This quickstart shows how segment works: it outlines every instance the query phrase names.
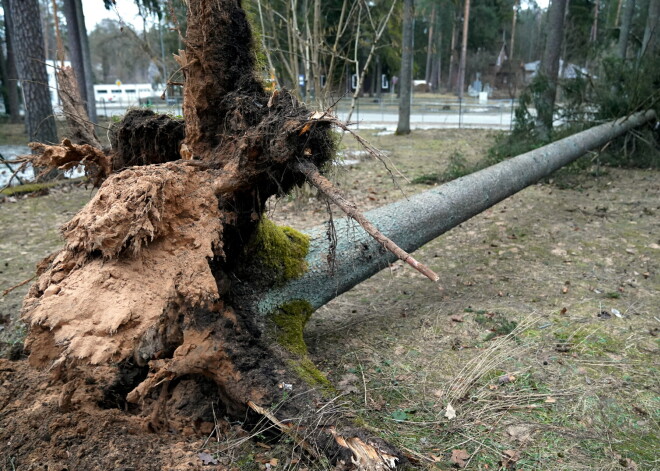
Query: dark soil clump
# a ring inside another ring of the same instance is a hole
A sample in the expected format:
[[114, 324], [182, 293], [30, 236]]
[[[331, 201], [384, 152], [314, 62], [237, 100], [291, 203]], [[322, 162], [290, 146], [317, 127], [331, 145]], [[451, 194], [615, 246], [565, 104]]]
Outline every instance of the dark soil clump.
[[109, 135], [113, 155], [112, 164], [114, 171], [118, 171], [129, 166], [157, 164], [181, 159], [179, 151], [181, 143], [184, 138], [184, 124], [182, 119], [174, 119], [166, 115], [156, 115], [152, 110], [129, 110], [121, 121], [112, 125]]

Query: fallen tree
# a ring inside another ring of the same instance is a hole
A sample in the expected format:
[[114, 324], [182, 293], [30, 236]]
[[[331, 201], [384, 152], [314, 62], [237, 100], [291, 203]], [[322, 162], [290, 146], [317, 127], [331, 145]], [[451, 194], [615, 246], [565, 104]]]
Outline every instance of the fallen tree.
[[[101, 187], [93, 199], [63, 228], [64, 248], [43, 261], [24, 305], [23, 317], [30, 327], [26, 343], [33, 366], [50, 368], [62, 383], [60, 405], [64, 411], [91, 399], [76, 394], [81, 384], [96, 384], [95, 401], [105, 407], [121, 407], [144, 417], [144, 427], [154, 431], [189, 428], [211, 420], [214, 413], [255, 420], [265, 416], [314, 456], [326, 455], [349, 468], [357, 463], [365, 469], [388, 469], [404, 461], [402, 455], [385, 443], [351, 426], [331, 404], [336, 391], [309, 359], [302, 332], [314, 309], [384, 267], [391, 260], [380, 246], [388, 241], [348, 237], [348, 222], [337, 223], [338, 245], [324, 243], [326, 227], [309, 236], [290, 228], [277, 227], [262, 216], [267, 199], [306, 181], [322, 185], [318, 172], [334, 155], [331, 116], [310, 111], [285, 90], [267, 95], [254, 71], [254, 57], [248, 23], [237, 1], [189, 1], [187, 48], [177, 56], [186, 78], [183, 122], [136, 111], [111, 131], [112, 150], [104, 151], [97, 145], [64, 142], [59, 146], [41, 146], [41, 165], [90, 164]], [[382, 232], [409, 251], [572, 160], [591, 147], [557, 144], [574, 148], [567, 159], [537, 155], [501, 164], [470, 178], [421, 195], [369, 215]], [[613, 126], [616, 134], [653, 117], [647, 114]], [[335, 199], [357, 220], [365, 221], [357, 210], [334, 193]], [[593, 147], [611, 138], [599, 132], [589, 146]], [[399, 257], [417, 265], [403, 250]], [[461, 215], [454, 204], [465, 208]]]
[[[537, 182], [592, 150], [603, 146], [613, 139], [633, 129], [656, 119], [655, 112], [651, 110], [600, 125], [434, 188], [368, 212], [364, 215], [379, 228], [381, 232], [405, 250], [411, 252], [456, 226], [532, 184]], [[280, 305], [291, 300], [305, 300], [314, 310], [378, 272], [397, 259], [394, 254], [383, 249], [382, 245], [349, 218], [334, 221], [337, 244], [328, 241], [326, 225], [306, 230], [311, 240], [309, 253], [306, 258], [308, 269], [304, 274], [282, 286], [260, 293], [251, 293], [245, 297], [255, 311], [265, 315]], [[327, 253], [335, 253], [332, 267], [327, 263]]]

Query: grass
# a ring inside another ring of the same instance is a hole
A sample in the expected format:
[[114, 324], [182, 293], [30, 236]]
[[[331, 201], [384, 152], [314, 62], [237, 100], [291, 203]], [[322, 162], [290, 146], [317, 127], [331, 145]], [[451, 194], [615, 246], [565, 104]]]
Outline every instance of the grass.
[[[468, 221], [415, 252], [415, 257], [441, 274], [444, 291], [398, 262], [315, 312], [304, 333], [311, 360], [336, 386], [351, 373], [351, 389], [336, 399], [360, 427], [397, 445], [414, 461], [413, 469], [452, 469], [451, 451], [465, 449], [470, 457], [465, 470], [499, 470], [508, 449], [519, 453], [516, 470], [550, 470], [625, 469], [631, 459], [640, 470], [660, 469], [656, 454], [660, 416], [659, 340], [653, 336], [660, 297], [656, 206], [660, 180], [654, 171], [612, 169], [595, 179], [586, 172], [570, 173], [571, 185], [536, 184]], [[83, 189], [0, 205], [0, 258], [9, 264], [0, 268], [1, 289], [31, 276], [35, 262], [61, 244], [56, 230], [91, 194]], [[400, 179], [399, 184], [407, 194], [423, 190], [414, 180], [415, 176], [450, 173], [453, 155], [462, 155], [466, 167], [478, 165], [494, 135], [484, 131], [416, 131], [412, 137], [379, 136], [369, 130], [366, 139], [387, 152], [392, 164], [412, 182]], [[264, 458], [279, 458], [278, 470], [331, 469], [330, 465], [310, 462], [285, 438], [278, 441], [266, 432], [259, 436], [229, 434], [206, 444], [206, 450], [221, 458], [228, 469], [264, 469]], [[334, 177], [351, 200], [366, 210], [403, 197], [379, 162], [364, 161], [350, 170], [336, 170]], [[271, 220], [300, 229], [322, 223], [329, 216], [312, 192], [301, 191], [299, 200], [282, 199], [271, 207]], [[20, 295], [0, 301], [1, 314], [17, 316]], [[625, 317], [598, 318], [598, 312], [617, 308]], [[455, 419], [445, 417], [449, 403], [456, 411]]]
[[0, 145], [26, 145], [28, 140], [25, 125], [22, 123], [10, 123], [7, 118], [0, 118]]
[[469, 174], [479, 169], [483, 165], [479, 164], [470, 164], [460, 152], [454, 152], [449, 157], [448, 164], [444, 171], [440, 173], [436, 172], [423, 174], [416, 177], [411, 180], [411, 184], [418, 184], [433, 185], [451, 181]]

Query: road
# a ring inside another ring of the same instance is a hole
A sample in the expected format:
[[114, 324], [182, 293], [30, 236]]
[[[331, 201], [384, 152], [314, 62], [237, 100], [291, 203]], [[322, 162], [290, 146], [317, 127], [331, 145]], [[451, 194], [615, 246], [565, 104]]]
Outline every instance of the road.
[[[511, 128], [512, 113], [509, 101], [503, 102], [492, 101], [489, 105], [466, 104], [460, 108], [457, 102], [447, 103], [417, 102], [413, 104], [410, 121], [412, 129], [457, 128], [461, 127], [470, 128], [481, 128], [507, 130]], [[351, 119], [355, 129], [380, 129], [392, 131], [396, 129], [398, 121], [398, 110], [395, 104], [380, 104], [368, 103], [357, 107], [353, 113]], [[96, 109], [100, 116], [111, 116], [118, 117], [123, 115], [128, 107], [115, 104], [99, 105]], [[156, 105], [152, 107], [155, 111], [178, 115], [182, 113], [180, 106]], [[341, 103], [337, 115], [344, 122], [348, 114], [348, 103]]]

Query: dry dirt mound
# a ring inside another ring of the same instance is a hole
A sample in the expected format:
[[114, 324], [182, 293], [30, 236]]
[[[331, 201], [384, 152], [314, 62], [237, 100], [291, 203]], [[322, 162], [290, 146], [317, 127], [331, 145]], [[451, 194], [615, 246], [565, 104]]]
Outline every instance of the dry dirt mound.
[[156, 470], [228, 469], [222, 466], [203, 466], [198, 454], [203, 442], [191, 439], [188, 434], [212, 431], [213, 423], [201, 423], [189, 426], [180, 434], [167, 434], [146, 433], [144, 419], [126, 414], [116, 408], [104, 409], [97, 404], [103, 402], [93, 381], [77, 383], [76, 388], [65, 395], [51, 374], [44, 372], [38, 373], [24, 361], [14, 361], [0, 360], [0, 437], [1, 448], [0, 469], [6, 469], [63, 471], [68, 470]]

